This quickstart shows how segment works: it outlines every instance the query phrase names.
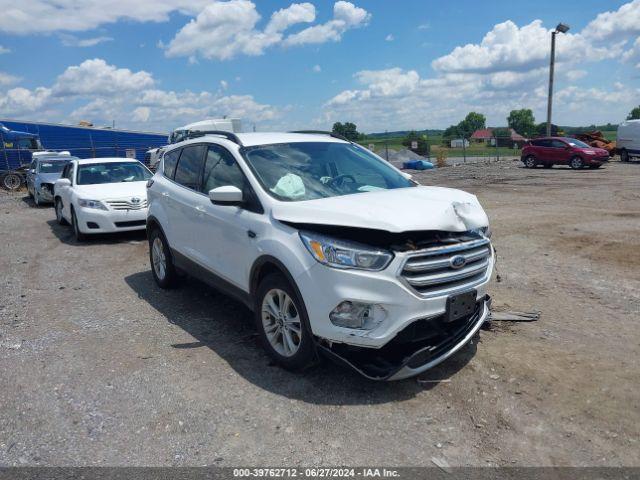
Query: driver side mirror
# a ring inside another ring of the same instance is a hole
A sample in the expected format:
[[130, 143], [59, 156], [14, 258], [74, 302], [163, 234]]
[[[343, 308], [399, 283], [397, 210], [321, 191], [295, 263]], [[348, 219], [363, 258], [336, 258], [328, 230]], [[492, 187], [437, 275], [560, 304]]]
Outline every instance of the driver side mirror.
[[243, 193], [239, 188], [230, 185], [228, 186], [224, 186], [218, 187], [209, 191], [209, 197], [212, 203], [217, 205], [238, 206], [243, 203]]

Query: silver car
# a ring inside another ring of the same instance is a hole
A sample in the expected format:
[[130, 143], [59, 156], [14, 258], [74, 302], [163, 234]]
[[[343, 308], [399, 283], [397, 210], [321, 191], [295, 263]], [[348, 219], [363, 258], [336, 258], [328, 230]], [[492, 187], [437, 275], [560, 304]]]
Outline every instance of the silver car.
[[51, 155], [41, 156], [34, 158], [27, 171], [26, 180], [28, 193], [33, 199], [35, 204], [38, 206], [44, 203], [53, 203], [53, 186], [56, 180], [59, 178], [64, 167], [69, 161], [78, 158], [67, 155], [61, 155], [53, 154]]

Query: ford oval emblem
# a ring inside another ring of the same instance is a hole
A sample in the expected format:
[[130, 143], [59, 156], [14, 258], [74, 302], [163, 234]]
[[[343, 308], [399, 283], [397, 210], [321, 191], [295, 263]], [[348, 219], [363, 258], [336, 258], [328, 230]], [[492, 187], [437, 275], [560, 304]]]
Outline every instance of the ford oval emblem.
[[451, 267], [455, 269], [459, 269], [465, 266], [467, 262], [465, 257], [461, 255], [456, 255], [450, 259], [450, 263]]

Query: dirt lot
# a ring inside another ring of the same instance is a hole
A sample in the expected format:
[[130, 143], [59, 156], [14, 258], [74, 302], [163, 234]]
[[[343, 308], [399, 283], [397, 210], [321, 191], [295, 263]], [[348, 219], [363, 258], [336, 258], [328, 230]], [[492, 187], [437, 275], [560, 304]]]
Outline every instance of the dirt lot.
[[640, 165], [613, 163], [597, 171], [527, 170], [511, 160], [491, 164], [451, 167], [418, 175], [423, 183], [463, 188], [477, 194], [491, 217], [500, 281], [494, 280], [491, 290], [497, 309], [541, 310], [541, 320], [534, 323], [496, 323], [468, 348], [420, 378], [394, 383], [373, 383], [327, 362], [305, 374], [291, 374], [271, 365], [256, 341], [245, 307], [192, 280], [179, 290], [164, 293], [153, 285], [144, 234], [99, 238], [80, 245], [73, 240], [70, 229], [56, 225], [52, 208], [36, 208], [21, 194], [0, 193], [0, 465], [432, 465], [432, 459], [460, 465], [640, 465]]

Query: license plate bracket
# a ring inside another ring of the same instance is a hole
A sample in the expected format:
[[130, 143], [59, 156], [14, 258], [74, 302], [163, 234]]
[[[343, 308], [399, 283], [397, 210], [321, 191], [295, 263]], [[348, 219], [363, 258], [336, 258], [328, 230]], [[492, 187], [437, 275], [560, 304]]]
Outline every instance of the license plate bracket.
[[444, 318], [444, 322], [452, 322], [464, 317], [472, 314], [475, 310], [477, 294], [476, 290], [473, 290], [465, 292], [447, 297], [446, 310]]

